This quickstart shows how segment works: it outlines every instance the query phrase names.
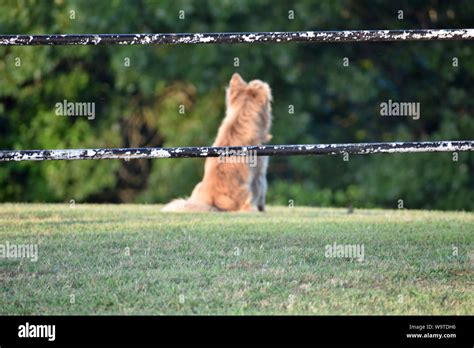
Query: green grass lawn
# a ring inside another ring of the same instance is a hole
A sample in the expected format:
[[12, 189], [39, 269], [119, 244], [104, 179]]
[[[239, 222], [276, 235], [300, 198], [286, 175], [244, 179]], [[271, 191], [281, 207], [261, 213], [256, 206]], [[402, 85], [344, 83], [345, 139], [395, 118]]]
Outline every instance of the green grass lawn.
[[[84, 205], [2, 204], [0, 208], [0, 244], [38, 244], [38, 262], [27, 259], [0, 259], [0, 314], [422, 314], [474, 314], [474, 266], [468, 257], [474, 250], [474, 213], [400, 210], [355, 210], [352, 215], [341, 209], [271, 207], [266, 214], [229, 213], [225, 214], [162, 214], [157, 205]], [[325, 245], [342, 244], [356, 244], [364, 246], [364, 262], [348, 258], [325, 258]]]

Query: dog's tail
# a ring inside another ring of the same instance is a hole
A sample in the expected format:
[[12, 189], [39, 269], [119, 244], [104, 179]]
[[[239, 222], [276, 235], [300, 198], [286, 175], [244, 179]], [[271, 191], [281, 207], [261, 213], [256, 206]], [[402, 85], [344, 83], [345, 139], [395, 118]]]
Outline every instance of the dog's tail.
[[209, 205], [205, 203], [190, 199], [175, 199], [166, 205], [160, 210], [163, 212], [207, 212], [218, 211], [218, 209], [213, 206]]

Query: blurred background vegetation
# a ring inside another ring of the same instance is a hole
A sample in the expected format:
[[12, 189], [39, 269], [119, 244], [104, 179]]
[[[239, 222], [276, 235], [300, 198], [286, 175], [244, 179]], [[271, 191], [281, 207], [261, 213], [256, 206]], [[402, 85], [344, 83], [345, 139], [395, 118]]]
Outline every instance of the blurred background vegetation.
[[[474, 99], [472, 79], [474, 75], [473, 43], [469, 42], [413, 42], [401, 43], [215, 45], [187, 46], [124, 46], [0, 47], [0, 149], [58, 149], [63, 148], [193, 146], [210, 145], [225, 111], [224, 92], [231, 74], [236, 70], [246, 79], [262, 78], [272, 86], [274, 97], [273, 144], [443, 140], [468, 140], [474, 136]], [[472, 28], [474, 14], [473, 1], [360, 1], [352, 0], [318, 1], [225, 0], [217, 1], [91, 1], [6, 1], [0, 2], [0, 33], [7, 34], [195, 32], [447, 28]], [[451, 153], [353, 156], [346, 162], [341, 156], [271, 158], [270, 162], [268, 201], [272, 204], [287, 204], [319, 206], [396, 207], [400, 198], [408, 208], [473, 210], [474, 206], [473, 154], [461, 152], [456, 162]], [[182, 159], [178, 160], [76, 161], [5, 163], [0, 164], [0, 201], [43, 202], [126, 202], [154, 203], [189, 194], [203, 172], [204, 159]], [[407, 117], [379, 117], [379, 104], [388, 100], [421, 102], [421, 118], [417, 121]], [[96, 116], [93, 121], [83, 117], [59, 117], [55, 115], [55, 104], [64, 100], [75, 102], [95, 102]], [[179, 105], [185, 105], [185, 114], [179, 114]], [[349, 66], [342, 65], [345, 57], [349, 58]], [[294, 114], [289, 113], [289, 105], [294, 105]], [[289, 19], [289, 11], [294, 11], [294, 19]], [[458, 66], [453, 66], [453, 58], [458, 58]]]

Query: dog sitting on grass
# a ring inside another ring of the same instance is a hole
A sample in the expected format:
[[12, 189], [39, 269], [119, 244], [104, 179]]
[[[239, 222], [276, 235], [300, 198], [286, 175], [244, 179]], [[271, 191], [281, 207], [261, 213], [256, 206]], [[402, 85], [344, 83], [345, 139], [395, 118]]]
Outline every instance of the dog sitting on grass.
[[[167, 212], [228, 211], [264, 211], [267, 186], [266, 173], [268, 165], [268, 157], [256, 157], [255, 166], [246, 162], [222, 157], [216, 158], [207, 158], [205, 163], [204, 176], [201, 182], [196, 185], [189, 199], [174, 199], [161, 210]], [[217, 136], [212, 146], [221, 147], [262, 145], [271, 139], [270, 130], [272, 121], [271, 106], [272, 97], [270, 88], [268, 84], [259, 80], [253, 80], [248, 83], [243, 80], [239, 74], [235, 73], [232, 77], [226, 92], [226, 115], [220, 126]]]

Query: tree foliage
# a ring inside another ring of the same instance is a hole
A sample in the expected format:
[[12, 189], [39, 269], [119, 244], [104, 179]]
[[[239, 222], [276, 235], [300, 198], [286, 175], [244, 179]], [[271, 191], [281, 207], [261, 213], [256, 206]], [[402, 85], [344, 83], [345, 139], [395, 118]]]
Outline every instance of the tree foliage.
[[[273, 144], [392, 141], [453, 140], [472, 139], [474, 132], [474, 106], [472, 82], [474, 66], [472, 42], [401, 42], [398, 43], [215, 45], [187, 46], [102, 46], [0, 47], [0, 148], [13, 149], [167, 146], [191, 146], [210, 145], [225, 111], [224, 89], [232, 73], [237, 71], [246, 79], [260, 78], [272, 86], [274, 97]], [[343, 0], [333, 1], [187, 1], [79, 1], [32, 1], [7, 1], [0, 4], [0, 32], [6, 34], [267, 31], [367, 29], [466, 28], [472, 26], [473, 8], [469, 1], [443, 2], [437, 0], [396, 2]], [[455, 162], [451, 153], [435, 154], [352, 156], [346, 162], [339, 156], [273, 158], [269, 164], [269, 203], [287, 204], [290, 199], [299, 205], [396, 207], [401, 198], [407, 208], [454, 209], [474, 209], [473, 155], [461, 152]], [[188, 195], [202, 173], [204, 161], [200, 159], [175, 160], [93, 161], [6, 163], [0, 164], [0, 201], [21, 201], [164, 202], [174, 197]], [[380, 117], [379, 105], [388, 99], [421, 103], [420, 120], [403, 117]], [[96, 119], [56, 116], [54, 105], [64, 100], [95, 103]], [[348, 58], [348, 67], [342, 63]]]

